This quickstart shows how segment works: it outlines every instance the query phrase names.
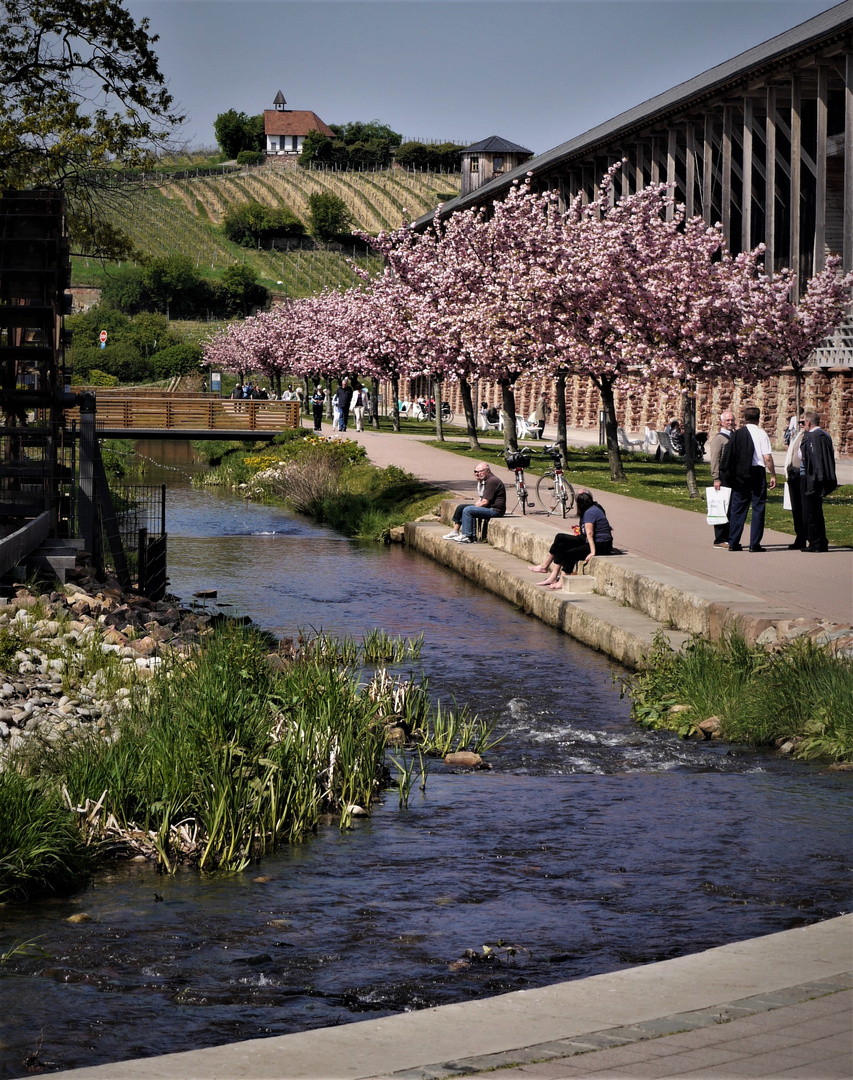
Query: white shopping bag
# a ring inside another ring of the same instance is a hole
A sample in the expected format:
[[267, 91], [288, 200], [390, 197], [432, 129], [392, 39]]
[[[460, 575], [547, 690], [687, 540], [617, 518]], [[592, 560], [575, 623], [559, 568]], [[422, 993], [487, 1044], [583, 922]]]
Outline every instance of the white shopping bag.
[[728, 511], [731, 493], [731, 489], [727, 487], [721, 487], [718, 491], [712, 486], [706, 488], [707, 514], [707, 523], [711, 525], [724, 524], [728, 521]]
[[786, 481], [784, 484], [783, 499], [783, 509], [788, 510], [792, 510], [792, 506], [789, 485]]

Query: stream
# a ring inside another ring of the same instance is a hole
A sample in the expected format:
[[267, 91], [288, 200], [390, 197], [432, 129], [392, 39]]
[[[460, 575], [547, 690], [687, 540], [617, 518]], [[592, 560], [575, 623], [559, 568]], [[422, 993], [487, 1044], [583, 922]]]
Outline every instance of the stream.
[[[465, 774], [433, 761], [424, 793], [416, 786], [404, 811], [394, 789], [348, 832], [327, 821], [314, 837], [240, 874], [161, 876], [149, 864], [116, 865], [79, 895], [0, 909], [0, 949], [37, 936], [47, 956], [13, 959], [0, 968], [0, 1077], [16, 1077], [308, 1029], [567, 980], [668, 958], [824, 919], [850, 910], [850, 775], [728, 745], [699, 744], [634, 727], [613, 679], [626, 671], [415, 552], [345, 539], [292, 513], [187, 485], [189, 461], [161, 455], [166, 471], [151, 468], [147, 483], [167, 481], [170, 589], [187, 603], [197, 589], [218, 589], [217, 605], [284, 636], [311, 629], [359, 636], [376, 626], [393, 635], [425, 636], [420, 661], [433, 697], [467, 703], [506, 739], [487, 755], [491, 770]], [[89, 922], [68, 923], [74, 913], [87, 913]]]

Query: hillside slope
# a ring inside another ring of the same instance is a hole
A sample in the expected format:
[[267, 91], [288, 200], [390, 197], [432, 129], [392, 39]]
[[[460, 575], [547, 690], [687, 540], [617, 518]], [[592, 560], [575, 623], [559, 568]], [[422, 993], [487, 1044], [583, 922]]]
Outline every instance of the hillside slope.
[[351, 213], [355, 228], [370, 233], [400, 227], [405, 217], [416, 218], [459, 193], [459, 175], [395, 170], [362, 173], [279, 167], [263, 165], [227, 175], [165, 180], [115, 200], [108, 216], [129, 234], [136, 247], [149, 258], [181, 253], [191, 259], [198, 268], [214, 274], [229, 264], [242, 263], [252, 266], [267, 287], [291, 297], [310, 295], [325, 288], [347, 288], [359, 282], [352, 264], [373, 273], [381, 270], [382, 258], [344, 249], [315, 247], [308, 242], [291, 241], [290, 250], [268, 251], [236, 246], [225, 238], [220, 225], [229, 208], [253, 200], [273, 207], [286, 206], [303, 222], [307, 221], [309, 196], [316, 192], [331, 192], [342, 199]]

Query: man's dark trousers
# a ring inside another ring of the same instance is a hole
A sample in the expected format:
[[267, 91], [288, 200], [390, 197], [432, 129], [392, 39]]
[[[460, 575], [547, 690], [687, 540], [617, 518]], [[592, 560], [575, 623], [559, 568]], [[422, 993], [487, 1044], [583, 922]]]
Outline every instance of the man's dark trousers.
[[802, 506], [805, 534], [808, 547], [813, 550], [822, 551], [828, 551], [828, 542], [825, 524], [822, 495], [819, 491], [811, 494], [802, 492]]
[[767, 488], [766, 483], [766, 471], [764, 467], [752, 466], [750, 470], [749, 489], [733, 489], [730, 502], [729, 541], [730, 547], [735, 547], [740, 543], [750, 505], [752, 506], [752, 512], [750, 538], [750, 549], [760, 545], [764, 530]]

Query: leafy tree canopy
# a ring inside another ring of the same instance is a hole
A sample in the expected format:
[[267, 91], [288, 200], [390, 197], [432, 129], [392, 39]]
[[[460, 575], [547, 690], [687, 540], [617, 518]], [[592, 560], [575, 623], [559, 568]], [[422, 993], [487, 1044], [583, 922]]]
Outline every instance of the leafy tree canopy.
[[311, 233], [319, 239], [327, 241], [344, 232], [351, 227], [352, 219], [346, 205], [341, 198], [329, 192], [322, 192], [309, 195], [309, 225]]
[[329, 125], [336, 136], [332, 138], [315, 131], [308, 134], [303, 142], [300, 164], [306, 166], [312, 163], [334, 165], [340, 168], [357, 168], [363, 165], [382, 166], [390, 164], [393, 149], [402, 143], [402, 136], [377, 120], [369, 122], [352, 122], [345, 124]]
[[300, 236], [306, 231], [301, 221], [286, 207], [271, 208], [255, 201], [251, 201], [235, 206], [227, 212], [223, 222], [223, 226], [226, 237], [233, 242], [247, 246], [254, 246], [259, 242], [263, 244], [277, 238]]
[[175, 109], [152, 48], [158, 37], [149, 35], [147, 18], [136, 24], [119, 0], [0, 0], [0, 185], [16, 188], [63, 185], [71, 197], [73, 238], [80, 249], [96, 256], [126, 254], [131, 247], [126, 237], [100, 220], [96, 196], [106, 169], [116, 161], [128, 167], [143, 163], [154, 149], [167, 147], [171, 131], [185, 119]]
[[347, 145], [368, 142], [372, 140], [383, 140], [391, 146], [396, 147], [402, 143], [403, 136], [378, 120], [374, 120], [366, 123], [357, 121], [344, 124], [337, 124], [329, 125], [339, 139]]
[[218, 115], [214, 122], [214, 131], [218, 144], [223, 152], [229, 158], [236, 158], [241, 151], [251, 150], [260, 151], [265, 149], [264, 123], [263, 115], [249, 116], [244, 112], [231, 109]]

